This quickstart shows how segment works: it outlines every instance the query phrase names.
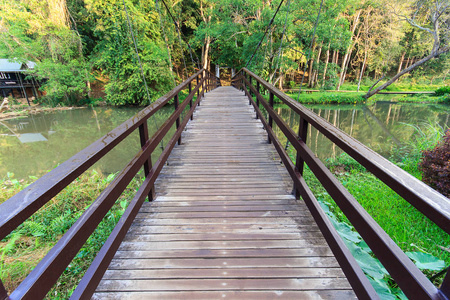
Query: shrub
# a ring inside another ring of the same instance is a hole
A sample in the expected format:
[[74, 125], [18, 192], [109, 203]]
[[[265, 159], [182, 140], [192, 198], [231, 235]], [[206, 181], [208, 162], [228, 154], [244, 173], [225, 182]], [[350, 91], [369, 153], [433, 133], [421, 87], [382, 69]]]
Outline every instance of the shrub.
[[344, 103], [349, 104], [364, 103], [365, 99], [363, 98], [361, 94], [336, 93], [325, 93], [320, 96], [320, 102], [334, 104], [334, 103], [338, 104], [342, 104]]
[[422, 180], [429, 185], [434, 188], [445, 196], [450, 197], [450, 130], [447, 130], [443, 141], [438, 144], [434, 149], [428, 150], [422, 152], [423, 159], [419, 166], [422, 171]]
[[450, 86], [445, 86], [438, 88], [435, 92], [435, 96], [442, 96], [448, 94], [450, 94]]

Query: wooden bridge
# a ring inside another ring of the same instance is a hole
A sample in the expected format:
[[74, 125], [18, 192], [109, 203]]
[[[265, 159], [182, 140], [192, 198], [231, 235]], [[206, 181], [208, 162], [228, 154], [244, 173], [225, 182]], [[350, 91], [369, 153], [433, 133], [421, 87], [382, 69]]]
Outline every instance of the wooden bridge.
[[[441, 287], [435, 287], [364, 210], [305, 144], [308, 125], [315, 127], [449, 234], [450, 228], [450, 204], [449, 200], [297, 103], [248, 70], [244, 69], [233, 80], [234, 87], [219, 87], [220, 81], [207, 71], [202, 70], [129, 120], [0, 206], [0, 239], [5, 237], [44, 204], [137, 128], [140, 134], [142, 148], [23, 282], [9, 295], [0, 283], [0, 299], [43, 299], [47, 293], [138, 171], [143, 166], [146, 178], [117, 225], [74, 292], [70, 299], [233, 299], [380, 299], [377, 294], [314, 197], [302, 176], [305, 162], [309, 167], [405, 293], [411, 299], [447, 299], [450, 295], [450, 277], [446, 276]], [[300, 115], [300, 130], [295, 134], [272, 108], [275, 96]], [[148, 136], [147, 119], [174, 98], [174, 112], [152, 137]], [[298, 152], [294, 164], [273, 132], [274, 122]], [[174, 123], [177, 130], [154, 165], [150, 158], [152, 153]], [[188, 96], [180, 103], [178, 94], [187, 89]]]

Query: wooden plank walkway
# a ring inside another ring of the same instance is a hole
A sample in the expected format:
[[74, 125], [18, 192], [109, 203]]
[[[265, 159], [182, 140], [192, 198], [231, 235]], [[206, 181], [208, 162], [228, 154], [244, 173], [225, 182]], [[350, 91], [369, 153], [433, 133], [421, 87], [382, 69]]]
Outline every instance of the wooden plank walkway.
[[267, 143], [267, 136], [243, 93], [231, 87], [221, 87], [207, 94], [194, 116], [183, 136], [182, 145], [175, 148], [157, 183], [157, 199], [153, 202], [144, 204], [103, 278], [94, 295], [94, 299], [354, 299], [353, 291], [305, 205], [292, 196], [287, 172], [281, 164], [273, 146]]

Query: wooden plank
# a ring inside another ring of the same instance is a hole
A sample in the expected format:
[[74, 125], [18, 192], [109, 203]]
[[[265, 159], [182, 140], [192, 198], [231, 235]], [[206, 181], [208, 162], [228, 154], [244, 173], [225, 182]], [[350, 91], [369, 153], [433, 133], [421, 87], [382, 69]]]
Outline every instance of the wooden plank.
[[157, 242], [138, 242], [134, 241], [130, 242], [124, 241], [119, 248], [119, 250], [128, 251], [132, 250], [139, 251], [150, 249], [159, 250], [169, 250], [192, 249], [249, 249], [272, 248], [302, 248], [318, 246], [325, 246], [326, 244], [323, 239], [317, 239], [305, 238], [307, 239], [285, 240], [281, 242], [278, 240], [264, 240], [242, 241], [179, 241]]
[[124, 299], [135, 300], [145, 300], [149, 299], [168, 300], [186, 300], [191, 299], [200, 300], [223, 299], [235, 299], [258, 300], [275, 300], [273, 299], [296, 300], [300, 299], [305, 300], [330, 300], [357, 299], [352, 290], [328, 290], [312, 291], [308, 290], [304, 291], [287, 291], [275, 290], [269, 291], [240, 290], [238, 291], [203, 291], [163, 292], [159, 291], [151, 292], [138, 292], [136, 291], [132, 293], [126, 292], [101, 292], [94, 294], [93, 298], [98, 300], [103, 299], [120, 300]]
[[189, 291], [196, 290], [207, 291], [230, 290], [241, 290], [245, 289], [252, 290], [326, 290], [330, 289], [341, 290], [348, 290], [350, 287], [347, 280], [342, 278], [325, 278], [273, 279], [225, 279], [191, 279], [187, 280], [183, 279], [159, 280], [103, 280], [97, 288], [98, 291], [109, 291], [114, 289], [120, 291], [169, 291], [178, 290]]
[[180, 234], [175, 233], [171, 234], [140, 234], [136, 233], [132, 236], [130, 235], [123, 240], [127, 242], [148, 242], [191, 241], [243, 241], [266, 240], [293, 240], [298, 238], [302, 238], [304, 239], [317, 236], [318, 232], [314, 231], [309, 232], [295, 233], [276, 233], [278, 234], [270, 233], [231, 233], [233, 234], [225, 233], [192, 233], [188, 234], [184, 233]]
[[179, 250], [171, 250], [163, 251], [159, 250], [127, 251], [117, 251], [115, 258], [121, 259], [146, 258], [221, 258], [263, 257], [296, 257], [325, 256], [333, 256], [329, 248], [325, 246], [321, 247], [317, 247], [294, 249], [277, 249], [233, 249], [221, 250], [213, 249]]

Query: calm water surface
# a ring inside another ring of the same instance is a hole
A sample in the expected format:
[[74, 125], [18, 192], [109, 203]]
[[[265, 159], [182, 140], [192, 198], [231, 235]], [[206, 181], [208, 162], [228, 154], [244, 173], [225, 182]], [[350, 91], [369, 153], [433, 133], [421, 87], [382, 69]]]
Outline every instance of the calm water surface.
[[[8, 172], [14, 173], [15, 178], [39, 177], [63, 162], [137, 113], [142, 108], [87, 108], [34, 115], [29, 117], [10, 120], [0, 122], [0, 176], [5, 177]], [[441, 126], [449, 126], [450, 106], [440, 105], [379, 103], [369, 106], [344, 106], [308, 106], [316, 113], [382, 155], [389, 157], [393, 148], [410, 140], [415, 133], [415, 129], [411, 125], [422, 127], [437, 123]], [[135, 132], [94, 166], [106, 174], [120, 171], [139, 150], [138, 134]], [[307, 144], [322, 159], [336, 157], [342, 151], [314, 129], [309, 127]], [[153, 134], [173, 110], [167, 107], [149, 120], [149, 135]], [[294, 130], [298, 131], [298, 117], [287, 108], [279, 107], [278, 112]], [[161, 152], [159, 147], [152, 158], [154, 162]], [[174, 133], [173, 127], [168, 136]], [[283, 135], [276, 129], [278, 136]]]
[[[95, 141], [137, 113], [141, 108], [123, 108], [98, 107], [61, 111], [57, 111], [50, 113], [41, 113], [27, 117], [1, 121], [0, 126], [0, 177], [6, 176], [8, 172], [14, 173], [15, 178], [28, 178], [28, 176], [35, 176], [40, 177]], [[139, 140], [138, 130], [123, 141], [92, 167], [106, 173], [113, 173], [121, 170], [139, 150]], [[172, 110], [164, 108], [149, 119], [148, 123], [150, 136], [156, 131], [156, 127], [161, 125], [168, 117]], [[155, 160], [162, 152], [159, 147], [152, 156]], [[169, 134], [173, 134], [173, 127]]]
[[[436, 105], [401, 103], [378, 102], [372, 105], [312, 105], [306, 106], [326, 120], [380, 154], [388, 158], [396, 146], [408, 147], [407, 143], [417, 134], [417, 128], [423, 129], [430, 126], [440, 126], [447, 129], [450, 125], [450, 105]], [[320, 159], [334, 158], [343, 152], [314, 128], [309, 125], [307, 144]], [[278, 112], [289, 125], [297, 132], [299, 124], [299, 117], [288, 108], [282, 106], [278, 108]], [[280, 139], [285, 143], [286, 139], [278, 128], [275, 131]]]

